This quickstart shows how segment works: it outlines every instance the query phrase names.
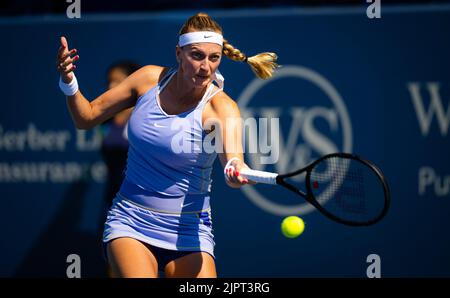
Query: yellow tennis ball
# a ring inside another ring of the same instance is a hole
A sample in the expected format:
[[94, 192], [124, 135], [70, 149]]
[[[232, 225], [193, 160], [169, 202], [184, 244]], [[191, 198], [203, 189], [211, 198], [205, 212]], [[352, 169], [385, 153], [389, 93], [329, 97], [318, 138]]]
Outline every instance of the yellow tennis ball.
[[281, 230], [283, 235], [288, 238], [294, 238], [299, 236], [304, 230], [304, 226], [305, 228], [304, 222], [300, 217], [294, 216], [290, 216], [285, 218], [282, 222], [281, 226]]

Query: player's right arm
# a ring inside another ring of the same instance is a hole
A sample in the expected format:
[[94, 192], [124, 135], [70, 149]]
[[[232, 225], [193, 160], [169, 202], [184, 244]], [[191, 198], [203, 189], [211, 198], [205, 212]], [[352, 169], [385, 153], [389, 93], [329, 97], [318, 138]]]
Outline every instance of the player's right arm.
[[[116, 114], [135, 105], [137, 99], [143, 92], [143, 90], [148, 90], [152, 85], [156, 83], [163, 68], [159, 66], [149, 65], [141, 68], [129, 76], [122, 82], [91, 101], [87, 100], [79, 90], [73, 96], [67, 96], [67, 105], [76, 128], [88, 130], [102, 123]], [[62, 81], [67, 84], [71, 82], [74, 76], [73, 72], [76, 67], [73, 63], [79, 59], [78, 55], [71, 57], [77, 53], [76, 49], [68, 50], [68, 45], [65, 37], [60, 37], [61, 46], [58, 52], [56, 64], [61, 77]]]

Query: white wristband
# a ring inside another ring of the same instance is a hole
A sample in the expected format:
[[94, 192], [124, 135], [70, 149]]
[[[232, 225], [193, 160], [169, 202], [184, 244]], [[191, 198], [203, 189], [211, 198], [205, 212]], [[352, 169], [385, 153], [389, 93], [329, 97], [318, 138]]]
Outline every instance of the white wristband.
[[63, 82], [61, 76], [59, 82], [59, 86], [62, 92], [67, 96], [71, 96], [75, 94], [78, 90], [79, 89], [77, 80], [75, 74], [73, 74], [73, 78], [71, 82], [68, 84], [67, 84]]

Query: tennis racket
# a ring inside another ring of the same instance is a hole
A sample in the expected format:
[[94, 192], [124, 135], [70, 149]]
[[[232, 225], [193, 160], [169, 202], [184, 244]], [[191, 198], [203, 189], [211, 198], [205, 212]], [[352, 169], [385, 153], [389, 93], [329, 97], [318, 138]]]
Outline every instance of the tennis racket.
[[[280, 185], [304, 198], [324, 215], [330, 219], [349, 226], [367, 226], [379, 222], [387, 213], [390, 203], [390, 192], [387, 181], [379, 168], [369, 161], [355, 155], [347, 153], [332, 153], [321, 157], [302, 169], [286, 174], [281, 174], [242, 168], [239, 174], [250, 180], [260, 183]], [[305, 182], [305, 192], [295, 186], [287, 182], [288, 178], [306, 173]]]

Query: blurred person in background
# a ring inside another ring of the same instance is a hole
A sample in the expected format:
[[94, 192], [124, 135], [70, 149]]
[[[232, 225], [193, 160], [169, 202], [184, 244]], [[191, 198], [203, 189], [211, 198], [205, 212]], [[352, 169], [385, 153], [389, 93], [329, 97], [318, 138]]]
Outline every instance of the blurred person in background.
[[[102, 135], [101, 154], [107, 167], [108, 171], [104, 200], [108, 209], [111, 205], [113, 199], [119, 190], [123, 180], [128, 151], [127, 123], [133, 109], [133, 106], [120, 112], [110, 119], [104, 122], [100, 127]], [[131, 74], [141, 67], [132, 61], [119, 61], [109, 66], [106, 74], [107, 76], [108, 89], [112, 89], [123, 81]]]

